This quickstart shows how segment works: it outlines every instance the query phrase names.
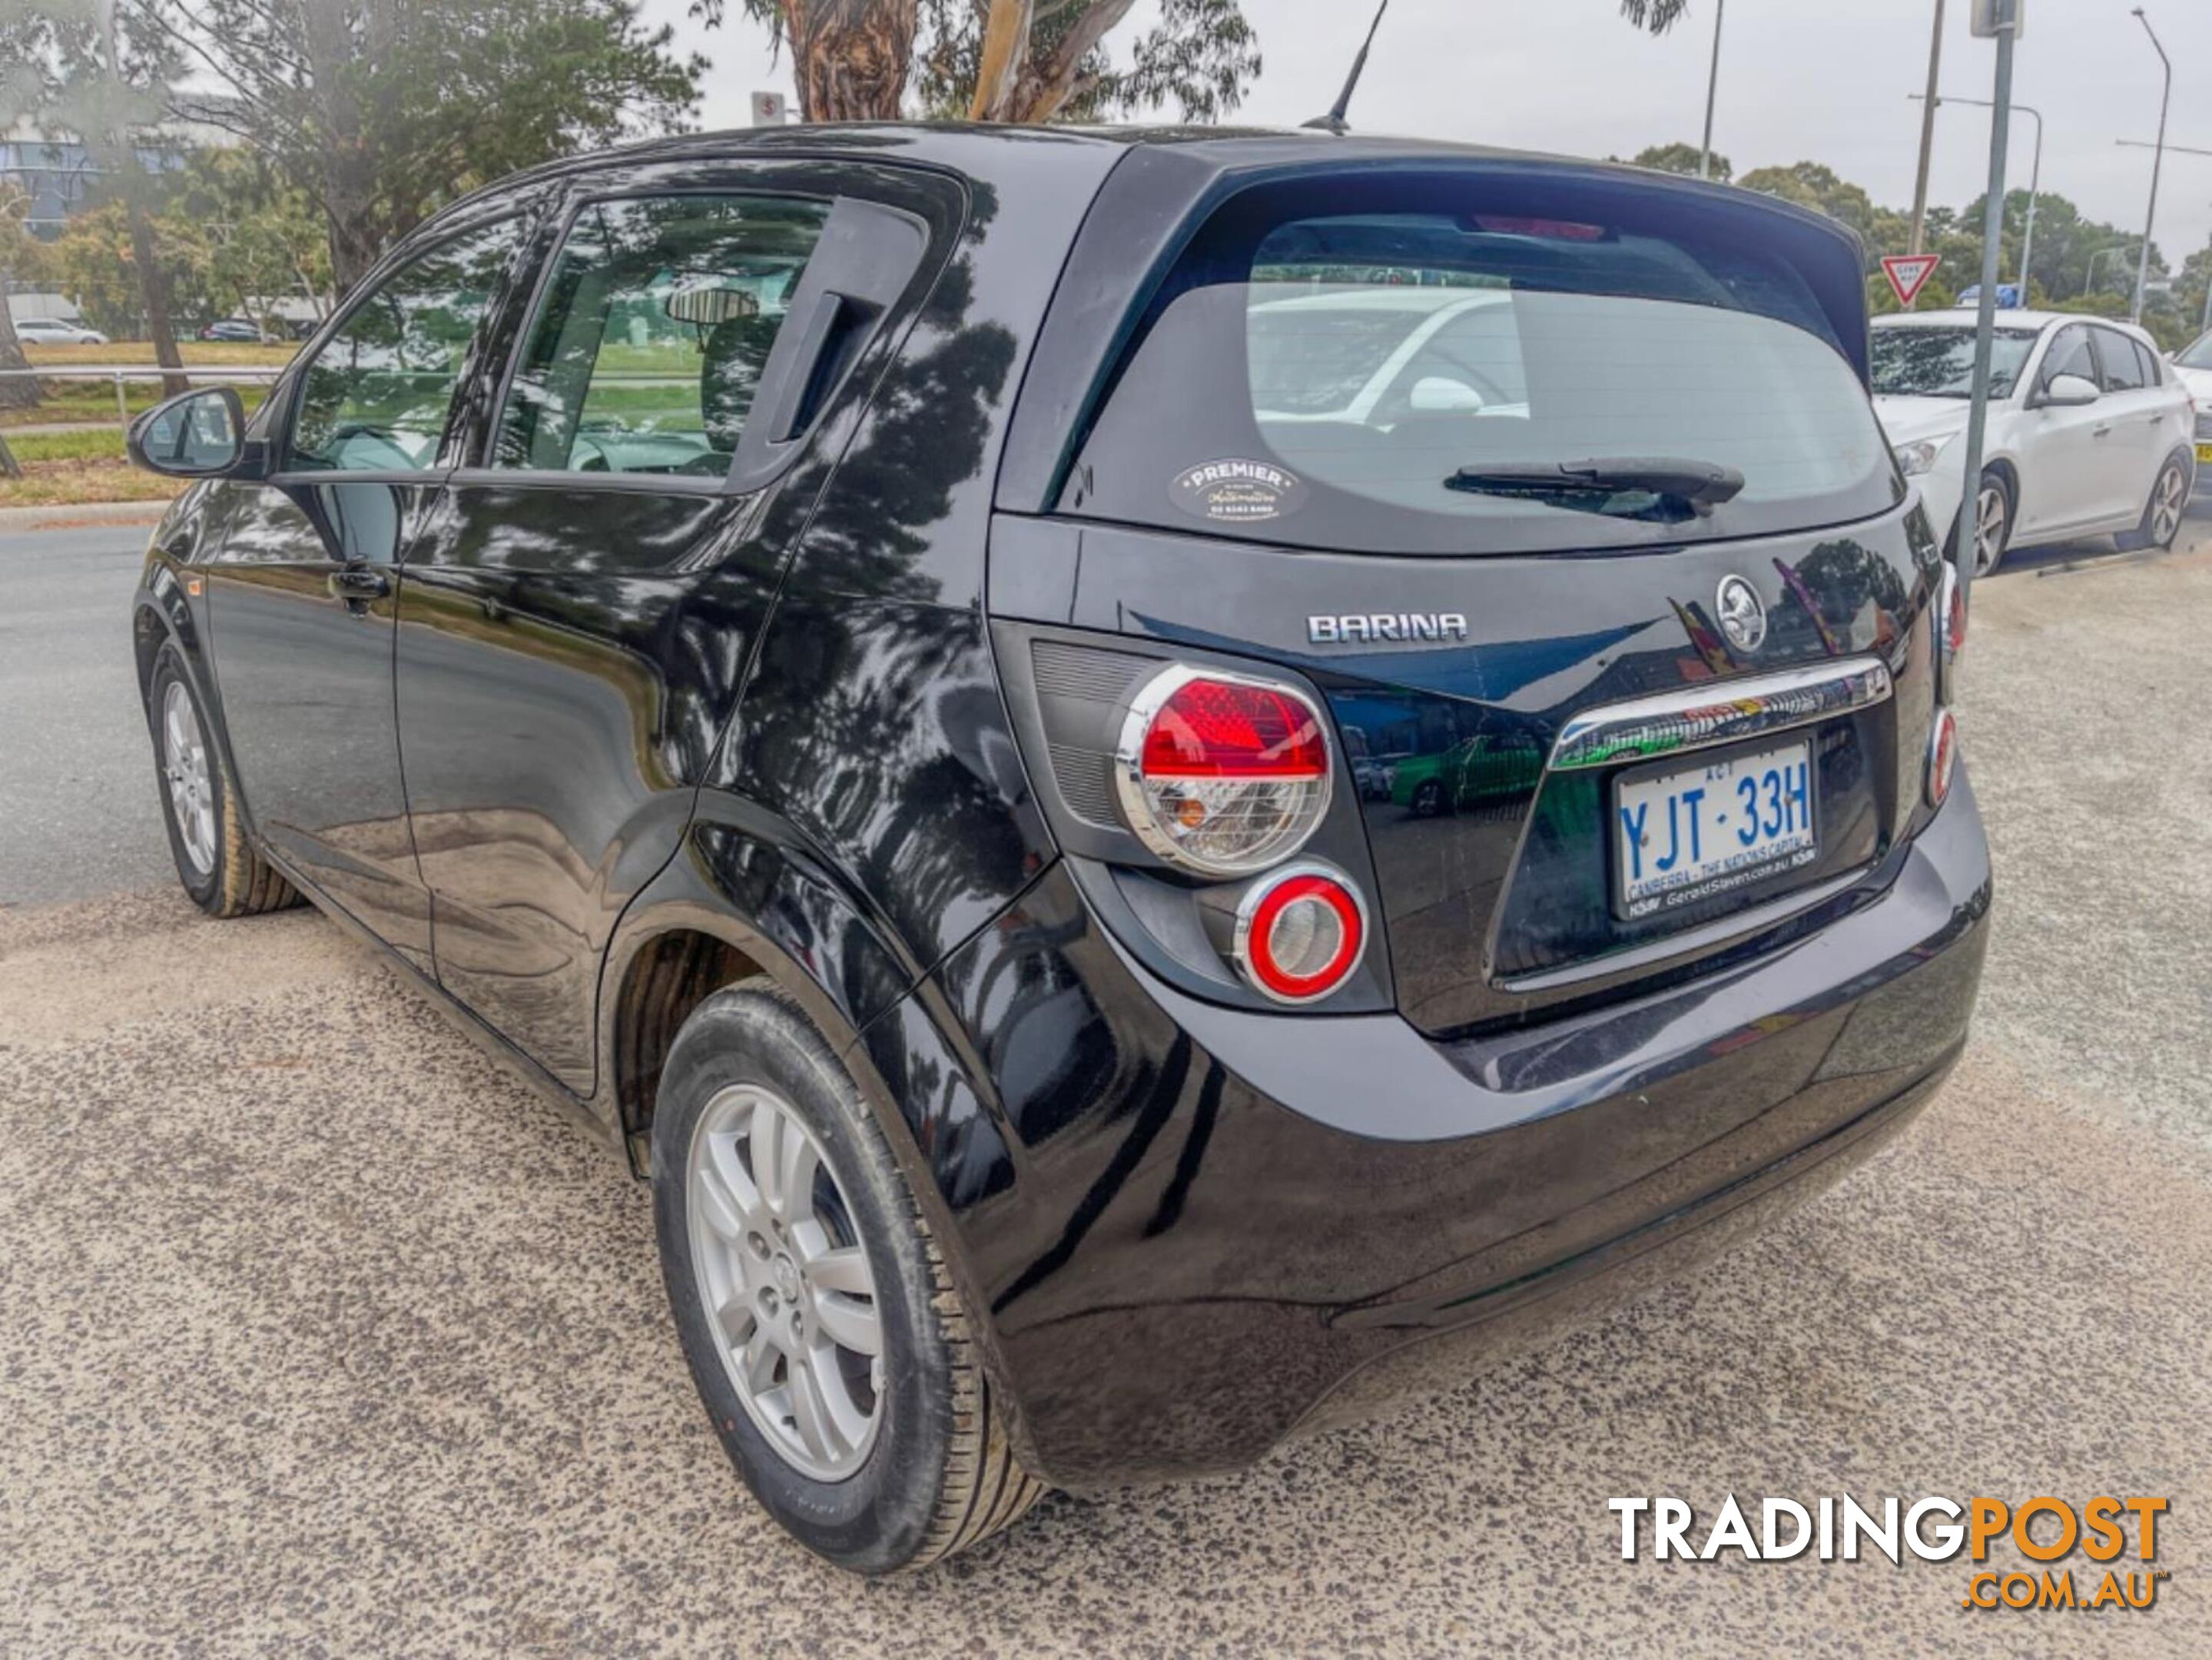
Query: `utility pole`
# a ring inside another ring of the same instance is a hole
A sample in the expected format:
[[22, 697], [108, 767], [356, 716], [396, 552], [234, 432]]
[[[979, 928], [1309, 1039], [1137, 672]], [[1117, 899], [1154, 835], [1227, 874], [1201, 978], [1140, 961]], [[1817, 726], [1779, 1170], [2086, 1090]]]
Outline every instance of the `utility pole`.
[[2136, 6], [2132, 13], [2144, 27], [2162, 62], [2164, 82], [2150, 193], [2130, 321], [2140, 324], [2144, 301], [2159, 182], [2163, 155], [2172, 70], [2171, 63], [2141, 6]]
[[1933, 24], [1913, 204], [1911, 210], [1908, 252], [1916, 256], [1924, 251], [1924, 226], [1936, 112], [1939, 100], [1939, 81], [1944, 7], [1944, 0], [1935, 0]]
[[1698, 176], [1702, 179], [1710, 179], [1711, 161], [1721, 40], [1725, 0], [1717, 0], [1708, 89]]
[[1967, 603], [1978, 555], [1981, 519], [1980, 487], [1984, 453], [1996, 286], [2000, 257], [2015, 35], [2019, 28], [2019, 0], [1996, 0], [1995, 4], [1976, 8], [1976, 33], [1995, 35], [1996, 66], [1988, 178], [1985, 193], [1980, 285], [1976, 322], [1972, 391], [1965, 459], [1964, 514], [1958, 537], [1956, 570], [1962, 607]]

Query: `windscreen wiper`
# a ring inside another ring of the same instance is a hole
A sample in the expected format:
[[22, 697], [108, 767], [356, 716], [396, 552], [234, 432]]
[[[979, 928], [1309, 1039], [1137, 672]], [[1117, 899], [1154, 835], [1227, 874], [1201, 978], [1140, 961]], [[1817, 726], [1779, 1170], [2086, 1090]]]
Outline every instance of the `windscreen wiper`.
[[[1741, 471], [1717, 464], [1672, 457], [1590, 458], [1565, 463], [1503, 463], [1463, 466], [1444, 482], [1446, 488], [1471, 493], [1522, 498], [1564, 508], [1668, 521], [1709, 514], [1712, 508], [1733, 499], [1746, 485]], [[1656, 502], [1640, 500], [1644, 496], [1660, 498]]]

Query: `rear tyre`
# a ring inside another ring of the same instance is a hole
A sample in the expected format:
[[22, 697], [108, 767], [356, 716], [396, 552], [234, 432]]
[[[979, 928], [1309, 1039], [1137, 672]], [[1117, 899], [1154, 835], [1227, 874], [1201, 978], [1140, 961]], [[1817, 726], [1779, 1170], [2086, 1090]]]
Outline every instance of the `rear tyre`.
[[975, 1328], [873, 1116], [833, 1053], [802, 1012], [764, 977], [715, 993], [696, 1010], [678, 1033], [660, 1079], [652, 1134], [656, 1230], [671, 1308], [696, 1384], [725, 1450], [760, 1504], [799, 1542], [839, 1566], [872, 1575], [922, 1566], [976, 1543], [1024, 1514], [1045, 1490], [1017, 1462], [985, 1376]]
[[2114, 541], [2124, 551], [2170, 548], [2176, 539], [2186, 507], [2191, 483], [2188, 470], [2179, 457], [2169, 457], [2154, 482], [2142, 516], [2136, 530], [2117, 535]]
[[175, 866], [186, 893], [210, 915], [227, 918], [274, 910], [299, 902], [297, 893], [253, 848], [246, 835], [235, 787], [176, 649], [165, 644], [156, 659], [147, 696], [147, 709], [164, 816]]

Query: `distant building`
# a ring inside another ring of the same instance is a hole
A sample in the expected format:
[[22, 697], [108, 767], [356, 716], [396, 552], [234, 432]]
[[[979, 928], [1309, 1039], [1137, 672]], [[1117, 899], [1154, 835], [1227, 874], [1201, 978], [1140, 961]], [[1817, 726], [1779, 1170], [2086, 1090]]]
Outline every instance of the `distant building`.
[[[49, 237], [58, 235], [70, 217], [86, 205], [97, 187], [102, 171], [81, 140], [47, 131], [26, 119], [0, 133], [0, 187], [15, 186], [30, 198], [26, 222], [33, 234]], [[151, 172], [179, 167], [184, 155], [196, 149], [229, 147], [240, 142], [227, 128], [199, 117], [202, 111], [218, 109], [222, 101], [202, 94], [184, 117], [161, 124], [152, 140], [137, 146], [139, 163]]]

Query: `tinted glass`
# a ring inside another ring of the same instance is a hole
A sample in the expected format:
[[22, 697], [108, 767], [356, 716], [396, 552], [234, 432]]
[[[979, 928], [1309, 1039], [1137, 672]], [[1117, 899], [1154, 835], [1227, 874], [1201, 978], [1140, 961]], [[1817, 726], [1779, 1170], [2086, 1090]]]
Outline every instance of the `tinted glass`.
[[[1877, 395], [1905, 395], [1966, 398], [1971, 397], [1974, 350], [1974, 330], [1946, 326], [1894, 325], [1876, 327], [1872, 332], [1873, 389]], [[1991, 393], [1999, 398], [2009, 396], [2032, 351], [2039, 332], [2033, 329], [1996, 329], [1992, 335]]]
[[288, 462], [292, 468], [374, 471], [426, 469], [436, 462], [456, 387], [483, 316], [522, 234], [523, 220], [507, 219], [488, 224], [435, 246], [398, 270], [351, 313], [339, 331], [319, 350], [306, 372]]
[[[1158, 307], [1085, 445], [1071, 508], [1107, 517], [1212, 529], [1311, 545], [1446, 550], [1507, 545], [1617, 545], [1650, 539], [1638, 526], [1671, 526], [1676, 537], [1757, 533], [1880, 511], [1894, 499], [1890, 457], [1862, 386], [1800, 277], [1750, 242], [1459, 211], [1334, 215], [1279, 222], [1227, 252], [1201, 239]], [[1741, 489], [1723, 506], [1634, 483], [1571, 494], [1495, 488], [1496, 470], [1654, 457], [1741, 473]]]
[[143, 447], [149, 459], [181, 471], [210, 471], [227, 467], [239, 458], [240, 438], [232, 417], [230, 400], [221, 392], [210, 390], [179, 399], [152, 416], [142, 435]]
[[2205, 334], [2179, 353], [2175, 361], [2182, 366], [2195, 368], [2212, 368], [2212, 334]]
[[501, 420], [494, 465], [507, 468], [719, 477], [727, 471], [770, 353], [831, 205], [823, 201], [765, 197], [684, 196], [603, 202], [588, 205], [574, 221], [547, 284]]
[[2088, 329], [2075, 325], [2063, 331], [2053, 342], [2046, 356], [2041, 374], [2042, 383], [2046, 386], [2060, 374], [2072, 374], [2098, 384], [2098, 373], [2091, 349]]
[[2142, 364], [2135, 351], [2133, 340], [2112, 330], [2098, 329], [2098, 354], [2102, 369], [2101, 388], [2108, 392], [2139, 389], [2147, 385]]
[[2156, 354], [2141, 341], [2133, 341], [2134, 350], [2143, 375], [2143, 384], [2148, 386], [2156, 386], [2165, 383], [2161, 364]]

